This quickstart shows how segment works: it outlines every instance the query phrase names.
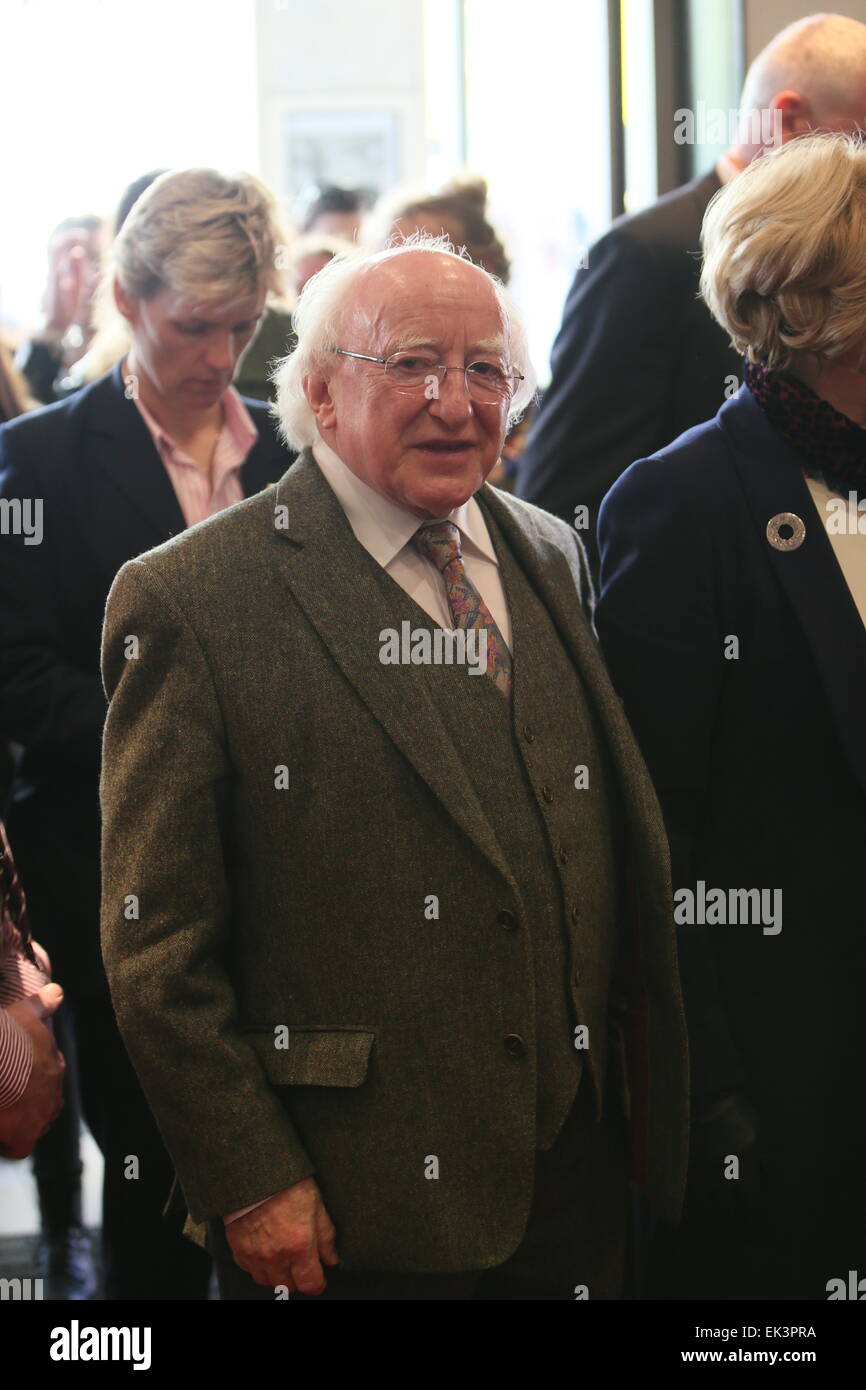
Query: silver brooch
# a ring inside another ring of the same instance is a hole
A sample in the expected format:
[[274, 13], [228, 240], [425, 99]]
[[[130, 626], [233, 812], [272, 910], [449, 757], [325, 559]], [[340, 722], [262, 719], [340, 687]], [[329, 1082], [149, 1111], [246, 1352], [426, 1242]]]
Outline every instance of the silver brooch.
[[799, 548], [805, 539], [806, 529], [802, 520], [795, 514], [788, 512], [783, 512], [772, 517], [766, 525], [766, 537], [771, 546], [780, 551], [790, 551]]

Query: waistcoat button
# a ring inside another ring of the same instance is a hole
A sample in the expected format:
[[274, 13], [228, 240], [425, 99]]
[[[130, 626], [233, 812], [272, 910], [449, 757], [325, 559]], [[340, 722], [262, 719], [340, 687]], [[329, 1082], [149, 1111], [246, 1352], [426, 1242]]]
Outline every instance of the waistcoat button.
[[521, 1036], [516, 1034], [508, 1034], [504, 1040], [504, 1046], [508, 1056], [514, 1060], [518, 1060], [524, 1056], [526, 1052], [526, 1046]]

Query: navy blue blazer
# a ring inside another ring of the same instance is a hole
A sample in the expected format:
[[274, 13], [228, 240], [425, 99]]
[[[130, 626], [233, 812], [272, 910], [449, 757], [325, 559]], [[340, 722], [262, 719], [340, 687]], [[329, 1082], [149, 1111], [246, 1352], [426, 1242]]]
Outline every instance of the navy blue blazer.
[[[32, 932], [51, 952], [57, 978], [74, 987], [80, 976], [89, 989], [102, 977], [98, 954], [99, 856], [98, 780], [102, 730], [106, 709], [99, 662], [105, 602], [115, 575], [124, 563], [186, 528], [173, 486], [135, 403], [126, 398], [119, 362], [106, 376], [67, 399], [0, 427], [0, 497], [42, 500], [43, 534], [41, 544], [25, 544], [22, 536], [0, 535], [0, 739], [20, 745], [7, 826], [28, 898]], [[244, 400], [259, 435], [240, 472], [245, 497], [279, 480], [295, 457], [278, 439], [273, 418], [263, 403]], [[89, 943], [83, 952], [70, 953], [66, 946], [73, 933]]]
[[[801, 457], [780, 435], [745, 385], [709, 422], [688, 431], [666, 448], [633, 464], [610, 491], [600, 512], [601, 590], [596, 616], [599, 635], [612, 674], [660, 795], [671, 840], [674, 886], [782, 889], [782, 930], [774, 935], [750, 925], [682, 926], [680, 952], [695, 1095], [746, 1085], [789, 1130], [784, 1137], [816, 1172], [831, 1151], [839, 1183], [846, 1163], [863, 1164], [866, 1148], [860, 1099], [852, 1120], [851, 1097], [860, 1093], [866, 1036], [866, 895], [863, 888], [866, 810], [866, 632], [804, 478]], [[787, 511], [806, 525], [800, 547], [783, 552], [769, 543], [766, 524]], [[825, 1159], [802, 1134], [819, 1135]]]
[[663, 196], [649, 208], [620, 218], [590, 250], [586, 265], [578, 270], [564, 306], [562, 323], [551, 355], [551, 379], [518, 464], [518, 495], [573, 523], [577, 504], [588, 507], [591, 528], [582, 532], [594, 577], [598, 572], [595, 526], [602, 499], [632, 460], [658, 450], [688, 428], [710, 418], [723, 402], [727, 376], [741, 380], [742, 362], [699, 296], [701, 224], [708, 204], [721, 185], [714, 170]]

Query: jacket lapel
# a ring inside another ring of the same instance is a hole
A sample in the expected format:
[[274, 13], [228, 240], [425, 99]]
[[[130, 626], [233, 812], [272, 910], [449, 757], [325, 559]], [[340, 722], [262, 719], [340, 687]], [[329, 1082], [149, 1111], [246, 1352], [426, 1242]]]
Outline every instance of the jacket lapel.
[[[730, 454], [767, 560], [796, 612], [817, 667], [842, 744], [861, 785], [866, 789], [866, 747], [862, 739], [866, 666], [866, 630], [835, 555], [822, 518], [817, 511], [802, 472], [802, 460], [773, 427], [746, 385], [719, 412], [718, 421], [730, 447]], [[781, 512], [791, 512], [805, 523], [805, 538], [799, 548], [785, 552], [774, 548], [766, 539], [766, 524]]]
[[[423, 666], [384, 666], [379, 659], [381, 629], [399, 627], [400, 615], [410, 601], [388, 575], [375, 573], [375, 563], [358, 542], [340, 504], [307, 449], [279, 482], [274, 494], [276, 534], [285, 540], [280, 553], [288, 586], [333, 659], [377, 721], [451, 815], [517, 892], [514, 880], [471, 783], [438, 715]], [[393, 605], [386, 589], [393, 584]]]
[[132, 400], [126, 398], [120, 361], [94, 389], [88, 426], [89, 443], [88, 452], [98, 467], [110, 477], [117, 488], [149, 522], [154, 534], [153, 545], [158, 544], [185, 529], [185, 521], [173, 487], [156, 449], [149, 431]]

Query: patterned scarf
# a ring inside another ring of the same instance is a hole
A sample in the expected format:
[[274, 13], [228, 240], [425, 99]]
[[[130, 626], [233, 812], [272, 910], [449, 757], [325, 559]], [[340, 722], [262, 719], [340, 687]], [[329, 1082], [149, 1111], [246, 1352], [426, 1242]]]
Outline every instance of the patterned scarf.
[[789, 372], [769, 371], [764, 364], [747, 363], [745, 367], [745, 382], [771, 421], [783, 436], [805, 459], [804, 468], [808, 476], [824, 482], [831, 491], [845, 495], [851, 490], [866, 497], [866, 430], [837, 410]]

